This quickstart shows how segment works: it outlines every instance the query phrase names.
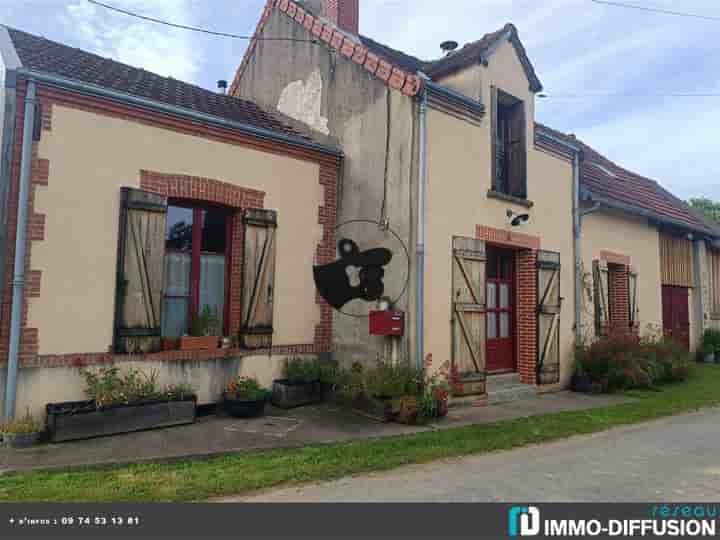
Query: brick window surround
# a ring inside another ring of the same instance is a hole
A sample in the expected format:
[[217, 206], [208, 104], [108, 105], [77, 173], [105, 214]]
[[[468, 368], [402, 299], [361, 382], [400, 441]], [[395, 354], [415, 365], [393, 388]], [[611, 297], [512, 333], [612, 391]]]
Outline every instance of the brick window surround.
[[537, 363], [537, 251], [540, 247], [540, 237], [484, 226], [477, 225], [476, 230], [476, 237], [489, 243], [501, 247], [514, 249], [516, 254], [515, 321], [515, 334], [516, 347], [515, 354], [517, 369], [522, 383], [535, 385], [537, 381], [536, 367]]
[[[263, 140], [233, 131], [200, 125], [169, 115], [146, 111], [105, 99], [79, 95], [72, 92], [38, 85], [38, 100], [41, 104], [40, 133], [52, 132], [53, 106], [69, 107], [101, 116], [112, 117], [228, 144], [248, 147], [275, 155], [282, 155], [320, 164], [318, 181], [325, 199], [318, 209], [318, 223], [323, 231], [314, 255], [315, 264], [327, 264], [335, 258], [335, 231], [337, 200], [337, 185], [341, 161], [337, 158], [278, 142]], [[28, 326], [28, 299], [40, 297], [42, 270], [32, 268], [32, 244], [46, 239], [46, 215], [34, 211], [36, 186], [46, 186], [52, 179], [52, 164], [38, 154], [38, 142], [32, 148], [32, 173], [29, 194], [25, 266], [26, 282], [22, 313], [19, 359], [22, 367], [78, 366], [138, 360], [137, 355], [118, 355], [105, 351], [87, 351], [65, 354], [38, 355], [39, 329]], [[206, 178], [194, 178], [181, 175], [163, 175], [149, 171], [141, 171], [141, 188], [166, 194], [171, 197], [208, 201], [239, 209], [250, 206], [261, 207], [265, 193]], [[147, 359], [168, 361], [234, 358], [255, 354], [308, 354], [332, 352], [332, 308], [317, 294], [316, 299], [320, 312], [320, 319], [315, 329], [312, 343], [278, 345], [269, 350], [224, 349], [216, 351], [164, 351], [147, 355]], [[16, 114], [8, 197], [8, 255], [0, 322], [0, 365], [6, 362], [8, 352], [15, 240], [18, 206], [21, 149], [24, 115], [21, 107]], [[23, 103], [26, 85], [24, 79], [18, 78], [17, 103]], [[243, 233], [233, 224], [233, 252], [243, 246], [235, 237]], [[231, 316], [238, 325], [240, 316], [239, 308]]]

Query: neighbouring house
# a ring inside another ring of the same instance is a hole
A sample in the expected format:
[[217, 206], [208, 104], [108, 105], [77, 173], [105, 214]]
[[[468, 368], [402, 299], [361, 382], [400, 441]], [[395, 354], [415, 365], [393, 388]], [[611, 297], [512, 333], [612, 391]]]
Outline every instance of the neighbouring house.
[[[229, 378], [237, 374], [257, 375], [266, 385], [279, 374], [283, 360], [290, 355], [319, 355], [331, 352], [331, 308], [315, 294], [311, 267], [333, 261], [336, 199], [342, 154], [327, 136], [312, 135], [279, 113], [269, 112], [252, 102], [205, 90], [10, 28], [0, 27], [3, 126], [2, 137], [0, 271], [1, 290], [0, 351], [3, 363], [0, 390], [19, 413], [42, 413], [45, 403], [84, 399], [80, 367], [116, 363], [157, 372], [161, 383], [190, 383], [197, 389], [200, 403], [216, 402]], [[223, 348], [180, 351], [178, 339], [198, 324], [199, 332], [225, 338]]]
[[[255, 101], [304, 123], [314, 133], [336, 139], [345, 156], [338, 202], [338, 224], [375, 220], [389, 239], [392, 230], [409, 246], [411, 265], [406, 293], [395, 301], [395, 308], [407, 312], [407, 331], [396, 345], [405, 355], [419, 359], [431, 354], [435, 368], [449, 359], [464, 383], [458, 393], [474, 395], [481, 404], [488, 392], [522, 389], [543, 391], [566, 387], [572, 372], [572, 352], [576, 340], [603, 335], [614, 329], [643, 331], [655, 325], [692, 347], [704, 326], [718, 323], [720, 230], [701, 219], [685, 204], [654, 182], [619, 167], [575, 138], [535, 123], [535, 99], [542, 86], [515, 27], [510, 24], [458, 49], [455, 42], [444, 42], [440, 59], [425, 61], [379, 43], [359, 33], [359, 0], [267, 0], [254, 36], [293, 39], [251, 41], [230, 88], [230, 95]], [[367, 319], [333, 312], [333, 350], [341, 362], [365, 361], [387, 353], [389, 338], [370, 335]], [[366, 249], [384, 243], [376, 229], [356, 232], [353, 239]], [[387, 272], [387, 285], [392, 288], [407, 277], [401, 272]]]

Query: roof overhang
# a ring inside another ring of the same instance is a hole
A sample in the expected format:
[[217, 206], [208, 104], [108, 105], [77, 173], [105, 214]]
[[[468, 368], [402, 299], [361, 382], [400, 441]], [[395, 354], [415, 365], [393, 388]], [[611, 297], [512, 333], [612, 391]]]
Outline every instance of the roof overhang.
[[238, 122], [145, 98], [136, 96], [68, 78], [23, 68], [15, 70], [18, 76], [37, 81], [53, 87], [61, 88], [85, 95], [99, 97], [145, 109], [170, 115], [209, 125], [242, 133], [246, 135], [295, 147], [313, 151], [339, 158], [343, 157], [342, 151], [336, 148], [284, 134]]
[[8, 31], [6, 27], [0, 25], [0, 55], [6, 70], [15, 70], [21, 68], [22, 64]]

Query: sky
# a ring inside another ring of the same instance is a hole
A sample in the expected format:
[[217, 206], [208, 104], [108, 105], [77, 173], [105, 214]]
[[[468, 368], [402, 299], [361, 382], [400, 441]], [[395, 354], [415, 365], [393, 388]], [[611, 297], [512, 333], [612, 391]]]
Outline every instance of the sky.
[[[439, 57], [439, 43], [450, 38], [464, 44], [511, 21], [515, 26], [549, 98], [537, 101], [536, 120], [568, 133], [573, 133], [620, 165], [655, 179], [682, 198], [704, 196], [720, 200], [720, 160], [718, 156], [720, 120], [720, 97], [672, 97], [667, 94], [720, 94], [720, 21], [678, 17], [603, 5], [586, 0], [361, 0], [360, 29], [363, 34], [426, 60]], [[14, 27], [152, 71], [213, 89], [218, 79], [231, 80], [248, 42], [209, 36], [145, 22], [92, 5], [86, 0], [0, 0], [0, 23]], [[103, 0], [109, 4], [156, 18], [238, 34], [252, 34], [265, 0]], [[684, 11], [720, 18], [720, 3], [715, 0], [626, 0], [637, 5]]]

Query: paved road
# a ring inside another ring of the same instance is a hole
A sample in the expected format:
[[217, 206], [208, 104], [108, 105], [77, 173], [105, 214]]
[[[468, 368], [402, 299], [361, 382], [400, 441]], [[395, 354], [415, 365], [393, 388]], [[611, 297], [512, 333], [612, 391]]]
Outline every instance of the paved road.
[[604, 433], [510, 451], [401, 468], [390, 472], [349, 478], [331, 482], [266, 492], [254, 497], [232, 499], [256, 502], [280, 502], [431, 501], [444, 502], [465, 501], [602, 501], [720, 501], [720, 409], [711, 409], [651, 423], [616, 429]]

